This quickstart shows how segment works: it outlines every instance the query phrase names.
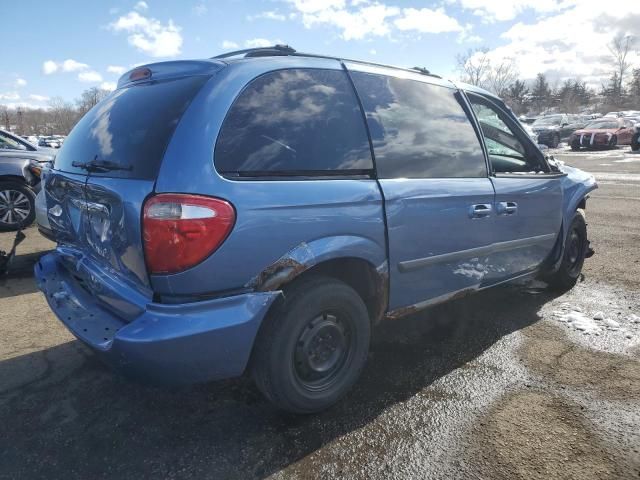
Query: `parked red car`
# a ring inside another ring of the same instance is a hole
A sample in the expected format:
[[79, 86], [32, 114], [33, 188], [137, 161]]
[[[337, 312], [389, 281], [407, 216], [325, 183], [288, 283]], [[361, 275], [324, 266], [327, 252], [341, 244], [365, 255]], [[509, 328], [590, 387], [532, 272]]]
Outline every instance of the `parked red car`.
[[629, 145], [636, 130], [633, 122], [629, 120], [620, 118], [601, 118], [589, 124], [584, 128], [575, 131], [570, 138], [570, 145], [572, 150], [578, 150], [583, 147], [590, 148], [613, 148], [619, 145]]

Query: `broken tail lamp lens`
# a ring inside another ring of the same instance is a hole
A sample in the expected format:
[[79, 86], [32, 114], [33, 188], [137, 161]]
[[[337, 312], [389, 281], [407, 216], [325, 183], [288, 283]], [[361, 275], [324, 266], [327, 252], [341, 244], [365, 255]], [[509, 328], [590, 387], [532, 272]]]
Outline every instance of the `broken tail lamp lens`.
[[235, 223], [235, 210], [231, 204], [221, 199], [196, 195], [172, 194], [159, 194], [147, 200], [144, 207], [143, 222], [143, 237], [146, 263], [151, 274], [168, 274], [183, 271], [198, 264], [208, 257], [226, 240]]

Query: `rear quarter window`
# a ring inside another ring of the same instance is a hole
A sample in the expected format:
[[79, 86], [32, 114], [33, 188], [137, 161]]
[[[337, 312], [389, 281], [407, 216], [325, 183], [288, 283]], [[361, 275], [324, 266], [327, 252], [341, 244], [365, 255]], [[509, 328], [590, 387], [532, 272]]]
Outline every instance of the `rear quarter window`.
[[111, 162], [128, 169], [124, 170], [114, 170], [106, 173], [92, 172], [91, 176], [107, 176], [146, 179], [156, 179], [165, 150], [180, 119], [194, 97], [207, 80], [209, 76], [192, 76], [174, 79], [140, 84], [116, 90], [89, 111], [74, 128], [64, 143], [55, 160], [55, 168], [67, 172], [87, 174], [86, 170], [73, 166], [73, 162], [86, 163], [94, 160]]
[[354, 174], [372, 170], [373, 166], [364, 121], [356, 96], [345, 72], [336, 70], [306, 69], [288, 69], [267, 73], [254, 80], [245, 88], [232, 105], [222, 126], [215, 149], [215, 164], [218, 171], [225, 176], [280, 176]]

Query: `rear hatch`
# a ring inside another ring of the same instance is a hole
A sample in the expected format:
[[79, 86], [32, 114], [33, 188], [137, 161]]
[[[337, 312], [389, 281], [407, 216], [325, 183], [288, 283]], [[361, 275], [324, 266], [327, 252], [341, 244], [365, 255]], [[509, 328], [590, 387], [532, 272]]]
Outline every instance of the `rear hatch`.
[[[135, 290], [135, 298], [148, 297], [152, 294], [144, 258], [141, 225], [141, 213], [145, 199], [152, 193], [165, 150], [180, 119], [197, 93], [211, 76], [211, 64], [208, 72], [195, 75], [176, 75], [177, 61], [143, 68], [142, 81], [126, 83], [93, 108], [73, 129], [56, 158], [54, 167], [47, 176], [45, 188], [49, 223], [59, 245], [58, 251], [73, 270], [77, 272], [76, 277], [85, 287], [124, 317], [134, 313], [116, 291], [105, 292], [105, 284], [111, 285], [111, 290], [126, 291], [112, 286], [129, 287]], [[193, 70], [193, 62], [184, 62]], [[163, 65], [169, 73], [163, 76]]]

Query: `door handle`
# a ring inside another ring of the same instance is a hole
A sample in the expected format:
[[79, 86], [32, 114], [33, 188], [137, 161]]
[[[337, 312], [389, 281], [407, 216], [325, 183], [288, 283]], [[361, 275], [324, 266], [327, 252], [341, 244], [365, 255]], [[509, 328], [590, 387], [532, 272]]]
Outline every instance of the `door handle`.
[[498, 215], [507, 216], [517, 214], [518, 206], [516, 202], [512, 202], [506, 201], [508, 202], [498, 202], [496, 209]]
[[471, 206], [469, 212], [469, 217], [473, 219], [476, 218], [486, 218], [490, 216], [492, 211], [492, 204], [475, 204]]

